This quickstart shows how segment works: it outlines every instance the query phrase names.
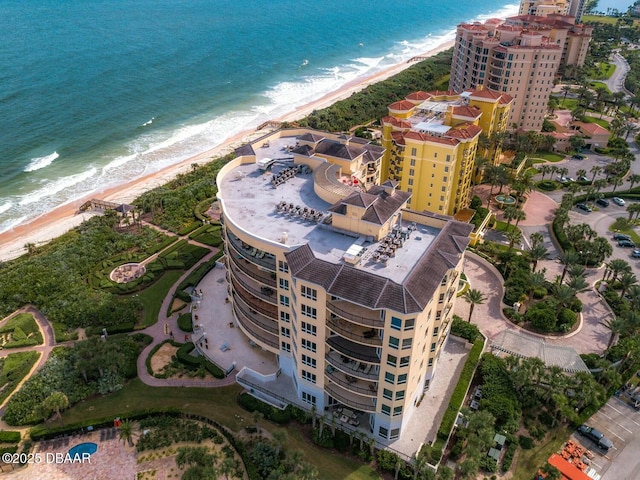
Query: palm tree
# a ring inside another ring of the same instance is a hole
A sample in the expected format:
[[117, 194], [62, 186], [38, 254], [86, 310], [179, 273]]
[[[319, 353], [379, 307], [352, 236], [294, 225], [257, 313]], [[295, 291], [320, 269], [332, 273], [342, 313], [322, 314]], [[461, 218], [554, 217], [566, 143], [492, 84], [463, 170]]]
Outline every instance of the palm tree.
[[526, 214], [523, 210], [519, 209], [517, 209], [515, 213], [514, 219], [516, 220], [515, 227], [516, 228], [517, 228], [520, 221], [522, 220], [526, 220]]
[[570, 277], [569, 281], [565, 284], [572, 290], [574, 295], [580, 292], [582, 292], [588, 289], [589, 285], [583, 276], [576, 276], [574, 277]]
[[54, 391], [46, 398], [44, 400], [42, 405], [45, 411], [50, 415], [55, 412], [57, 418], [61, 418], [61, 411], [65, 409], [69, 406], [69, 401], [67, 396], [62, 392], [58, 391]]
[[577, 177], [586, 177], [587, 173], [586, 169], [579, 169], [576, 173]]
[[530, 240], [532, 247], [536, 246], [541, 245], [544, 243], [544, 236], [539, 232], [535, 232], [530, 235]]
[[528, 252], [529, 259], [532, 264], [532, 271], [535, 272], [537, 265], [538, 261], [542, 260], [547, 259], [549, 255], [548, 250], [543, 244], [538, 243], [534, 243], [531, 248]]
[[469, 289], [462, 295], [465, 301], [470, 304], [470, 310], [468, 320], [469, 324], [470, 323], [475, 306], [482, 304], [488, 299], [480, 290], [474, 289]]
[[564, 267], [560, 279], [559, 283], [562, 283], [569, 267], [573, 265], [578, 263], [579, 259], [579, 255], [574, 251], [569, 250], [560, 255], [559, 261]]
[[636, 183], [640, 183], [640, 174], [630, 174], [626, 181], [630, 183], [630, 189], [634, 189], [633, 188]]
[[611, 317], [600, 323], [604, 326], [610, 331], [610, 335], [606, 349], [609, 350], [613, 345], [620, 334], [627, 331], [627, 322], [621, 317]]
[[512, 230], [508, 231], [505, 235], [509, 241], [509, 246], [508, 250], [512, 249], [516, 243], [519, 244], [522, 242], [522, 234], [521, 230], [515, 228]]
[[617, 187], [622, 185], [624, 182], [624, 181], [621, 177], [615, 176], [616, 177], [611, 177], [609, 180], [609, 184], [613, 185], [614, 189], [613, 187], [612, 193], [616, 191]]
[[518, 215], [518, 209], [514, 206], [507, 206], [505, 209], [503, 214], [505, 219], [507, 220], [507, 231], [509, 228], [511, 223]]
[[572, 304], [575, 298], [575, 294], [572, 288], [567, 285], [563, 284], [556, 284], [554, 290], [554, 296], [560, 305], [566, 308], [567, 307]]
[[539, 169], [539, 171], [542, 175], [542, 179], [543, 181], [547, 174], [551, 173], [551, 167], [548, 165], [542, 165]]
[[609, 262], [609, 268], [611, 277], [611, 281], [615, 282], [619, 276], [624, 273], [631, 273], [631, 267], [628, 262], [622, 259], [614, 259]]
[[123, 420], [120, 426], [120, 430], [119, 437], [122, 440], [127, 442], [130, 447], [134, 446], [133, 445], [132, 436], [133, 438], [133, 423], [128, 420]]
[[539, 272], [532, 272], [529, 276], [529, 301], [531, 301], [536, 289], [544, 288], [546, 285], [545, 272], [544, 270]]
[[563, 93], [563, 102], [562, 100], [563, 107], [568, 93], [572, 92], [570, 91], [572, 90], [570, 85], [564, 85], [561, 89]]
[[632, 285], [637, 284], [638, 281], [635, 275], [629, 272], [625, 272], [620, 276], [619, 280], [620, 288], [621, 286], [620, 298], [624, 298], [624, 295], [627, 291]]
[[595, 177], [602, 172], [602, 167], [599, 166], [599, 165], [595, 165], [590, 169], [590, 173], [594, 174], [593, 175], [591, 182], [592, 183], [595, 181]]

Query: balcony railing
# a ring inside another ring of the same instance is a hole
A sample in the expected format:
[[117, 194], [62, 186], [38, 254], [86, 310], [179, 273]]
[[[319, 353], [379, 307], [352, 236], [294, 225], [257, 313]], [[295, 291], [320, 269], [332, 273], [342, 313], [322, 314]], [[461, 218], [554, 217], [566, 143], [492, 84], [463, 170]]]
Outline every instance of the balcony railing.
[[382, 339], [379, 338], [378, 330], [373, 329], [369, 330], [366, 330], [356, 327], [348, 322], [340, 319], [329, 316], [327, 323], [330, 329], [342, 336], [363, 344], [378, 346], [382, 346]]
[[[346, 305], [352, 307], [350, 312], [342, 308], [334, 301], [327, 301], [327, 306], [330, 311], [343, 318], [362, 325], [371, 326], [379, 328], [384, 328], [384, 321], [380, 317], [380, 312], [376, 310], [369, 310], [364, 307], [357, 306], [348, 302], [342, 302]], [[355, 312], [363, 313], [367, 311], [371, 312], [371, 316], [365, 316]]]
[[272, 277], [270, 273], [260, 270], [254, 266], [242, 258], [238, 258], [239, 253], [231, 247], [231, 251], [228, 257], [233, 264], [235, 266], [240, 270], [252, 278], [264, 284], [275, 288], [277, 284], [276, 279]]
[[328, 368], [326, 376], [328, 378], [333, 382], [352, 392], [364, 395], [370, 397], [377, 397], [377, 387], [376, 383], [360, 381], [353, 377], [347, 375], [332, 368], [330, 372]]
[[339, 336], [332, 336], [327, 339], [327, 344], [336, 351], [352, 359], [372, 363], [380, 363], [380, 359], [375, 348], [357, 344]]
[[275, 272], [276, 270], [276, 262], [274, 258], [265, 254], [265, 256], [261, 258], [255, 255], [260, 255], [259, 250], [253, 247], [244, 247], [243, 242], [232, 234], [230, 232], [227, 236], [228, 243], [232, 245], [236, 252], [244, 257], [251, 262]]
[[347, 406], [361, 411], [374, 412], [376, 411], [376, 406], [370, 403], [366, 403], [357, 400], [351, 397], [338, 386], [329, 382], [325, 384], [325, 391], [335, 399], [341, 403]]
[[325, 355], [326, 362], [336, 369], [352, 376], [368, 380], [373, 380], [377, 381], [379, 376], [379, 370], [377, 366], [369, 363], [362, 363], [358, 361], [354, 361], [346, 357], [342, 356], [337, 352], [332, 351]]
[[276, 306], [256, 298], [253, 294], [242, 287], [238, 281], [232, 276], [231, 278], [235, 293], [251, 308], [257, 311], [265, 316], [274, 320], [278, 319], [278, 307]]
[[278, 335], [278, 325], [275, 320], [265, 316], [252, 310], [240, 297], [234, 294], [233, 296], [234, 300], [234, 304], [244, 313], [245, 317], [253, 323], [270, 333]]
[[238, 306], [234, 304], [234, 312], [239, 323], [248, 334], [252, 338], [269, 346], [277, 349], [279, 346], [278, 341], [278, 337], [270, 335], [259, 329], [253, 324], [251, 320], [247, 318], [241, 310], [237, 308]]
[[252, 283], [252, 279], [247, 275], [242, 272], [232, 263], [230, 269], [236, 281], [246, 290], [256, 297], [264, 301], [277, 306], [278, 298], [276, 289], [272, 289], [271, 287], [257, 286]]

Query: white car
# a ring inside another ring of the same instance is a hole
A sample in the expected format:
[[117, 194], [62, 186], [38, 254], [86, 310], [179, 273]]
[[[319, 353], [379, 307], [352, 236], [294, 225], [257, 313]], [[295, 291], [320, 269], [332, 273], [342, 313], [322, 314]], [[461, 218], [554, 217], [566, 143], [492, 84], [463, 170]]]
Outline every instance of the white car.
[[619, 206], [625, 206], [625, 201], [622, 199], [618, 197], [613, 197], [612, 199], [613, 203], [614, 203]]

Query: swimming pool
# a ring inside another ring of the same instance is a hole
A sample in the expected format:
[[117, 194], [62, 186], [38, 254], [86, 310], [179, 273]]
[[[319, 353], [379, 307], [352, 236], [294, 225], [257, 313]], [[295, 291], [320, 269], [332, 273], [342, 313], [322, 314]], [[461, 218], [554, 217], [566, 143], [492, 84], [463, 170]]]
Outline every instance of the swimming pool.
[[98, 444], [91, 442], [87, 442], [76, 445], [70, 449], [68, 453], [71, 457], [75, 457], [76, 455], [81, 456], [85, 454], [93, 455], [98, 449]]

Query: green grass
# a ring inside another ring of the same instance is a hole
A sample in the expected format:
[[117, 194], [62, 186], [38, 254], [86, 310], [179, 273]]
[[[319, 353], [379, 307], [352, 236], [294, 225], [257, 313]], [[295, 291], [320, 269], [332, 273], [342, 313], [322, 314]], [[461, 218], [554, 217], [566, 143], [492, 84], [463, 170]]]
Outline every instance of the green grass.
[[640, 236], [635, 230], [632, 225], [632, 227], [631, 228], [623, 230], [619, 229], [614, 229], [613, 226], [615, 224], [611, 224], [609, 228], [609, 231], [623, 234], [630, 236], [632, 240], [636, 245], [640, 245]]
[[578, 99], [574, 98], [567, 98], [563, 100], [563, 95], [559, 97], [560, 101], [560, 106], [562, 109], [566, 109], [570, 110], [574, 109], [577, 105], [578, 103]]
[[507, 231], [507, 223], [503, 221], [496, 220], [494, 227], [494, 229], [498, 231], [505, 232]]
[[582, 120], [586, 123], [593, 123], [597, 124], [606, 129], [610, 129], [610, 125], [609, 122], [603, 119], [585, 115], [584, 119]]
[[589, 83], [591, 87], [595, 89], [599, 87], [604, 87], [604, 88], [607, 92], [611, 93], [608, 87], [605, 83], [597, 81], [595, 81]]
[[[244, 410], [237, 404], [236, 398], [243, 388], [237, 385], [227, 387], [211, 388], [149, 387], [136, 378], [130, 382], [122, 389], [111, 395], [96, 398], [80, 403], [62, 414], [62, 422], [66, 424], [113, 416], [127, 417], [127, 414], [143, 408], [149, 409], [174, 407], [185, 413], [198, 414], [212, 419], [236, 432], [252, 422], [252, 414]], [[303, 436], [301, 429], [293, 422], [289, 428], [278, 426], [263, 419], [260, 426], [270, 431], [285, 430], [287, 437], [285, 444], [287, 449], [301, 449], [307, 459], [319, 469], [319, 479], [343, 479], [354, 480], [379, 479], [378, 474], [370, 467], [336, 454], [332, 451], [315, 446]]]
[[542, 160], [555, 163], [560, 161], [564, 159], [565, 155], [549, 152], [540, 152], [533, 154], [532, 158], [535, 163], [535, 159], [542, 159]]
[[142, 303], [144, 309], [143, 314], [142, 325], [146, 327], [155, 324], [157, 321], [161, 306], [164, 299], [173, 285], [177, 282], [180, 277], [184, 272], [183, 270], [169, 270], [164, 273], [161, 278], [148, 288], [136, 294]]
[[615, 70], [615, 64], [603, 63], [598, 63], [596, 68], [591, 72], [589, 76], [601, 80], [605, 80], [611, 77]]
[[[595, 15], [583, 15], [580, 20], [585, 23], [591, 23], [589, 22], [608, 24], [615, 25], [618, 19], [615, 17]], [[634, 18], [634, 26], [640, 26], [640, 20]]]
[[538, 468], [545, 464], [549, 457], [558, 450], [571, 434], [571, 430], [567, 427], [563, 426], [551, 432], [548, 438], [531, 450], [527, 450], [521, 449], [519, 452], [513, 478], [515, 480], [529, 480], [533, 478]]
[[539, 172], [540, 171], [536, 168], [532, 167], [526, 170], [525, 175], [529, 176], [533, 176], [538, 174]]

